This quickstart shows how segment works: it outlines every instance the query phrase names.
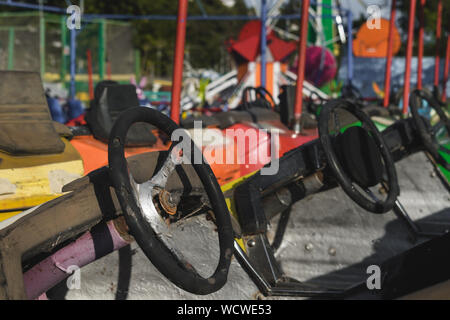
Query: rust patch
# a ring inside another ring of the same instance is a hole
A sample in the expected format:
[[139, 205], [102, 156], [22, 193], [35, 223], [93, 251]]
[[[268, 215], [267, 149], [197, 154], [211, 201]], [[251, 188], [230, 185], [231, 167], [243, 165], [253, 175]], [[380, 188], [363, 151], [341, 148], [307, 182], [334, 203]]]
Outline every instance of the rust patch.
[[173, 216], [176, 214], [177, 210], [177, 205], [172, 202], [171, 200], [171, 196], [169, 192], [165, 190], [162, 190], [158, 195], [159, 201], [162, 207], [166, 213]]
[[122, 216], [113, 221], [115, 227], [120, 236], [126, 241], [130, 242], [134, 241], [134, 239], [129, 232], [129, 229], [124, 217]]

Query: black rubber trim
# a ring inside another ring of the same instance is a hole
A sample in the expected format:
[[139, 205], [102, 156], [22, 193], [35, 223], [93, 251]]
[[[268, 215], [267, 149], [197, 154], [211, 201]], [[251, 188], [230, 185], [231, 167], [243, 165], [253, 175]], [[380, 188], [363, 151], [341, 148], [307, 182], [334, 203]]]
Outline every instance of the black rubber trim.
[[[319, 140], [321, 144], [329, 165], [333, 172], [337, 180], [347, 195], [363, 208], [371, 212], [379, 214], [387, 212], [392, 209], [399, 194], [399, 189], [396, 171], [392, 156], [383, 139], [381, 134], [366, 113], [365, 113], [356, 105], [345, 99], [336, 99], [328, 102], [323, 108], [320, 115], [319, 124]], [[332, 111], [337, 108], [341, 108], [351, 113], [365, 125], [369, 130], [382, 156], [388, 177], [388, 197], [383, 201], [371, 202], [366, 197], [353, 187], [352, 182], [348, 175], [344, 170], [338, 159], [333, 147], [328, 127], [329, 121]]]
[[[168, 117], [153, 109], [142, 107], [137, 107], [125, 111], [121, 113], [112, 130], [108, 148], [109, 166], [113, 183], [127, 223], [134, 238], [149, 259], [162, 274], [179, 287], [189, 292], [200, 295], [210, 294], [222, 288], [226, 282], [233, 251], [233, 234], [230, 216], [223, 195], [216, 179], [209, 165], [203, 160], [203, 164], [192, 164], [205, 188], [215, 215], [220, 247], [220, 255], [217, 267], [213, 275], [206, 279], [197, 274], [190, 264], [181, 262], [158, 238], [151, 226], [144, 218], [133, 192], [129, 176], [127, 162], [124, 155], [124, 143], [127, 132], [131, 125], [137, 122], [144, 122], [155, 126], [170, 137], [174, 131], [180, 127]], [[199, 151], [193, 142], [192, 145], [192, 154]]]
[[418, 111], [421, 99], [426, 100], [430, 106], [436, 111], [439, 116], [440, 120], [445, 123], [446, 130], [450, 135], [450, 123], [446, 115], [438, 101], [428, 92], [423, 90], [415, 89], [410, 96], [410, 110], [412, 114], [413, 120], [421, 138], [423, 144], [425, 148], [430, 154], [438, 164], [442, 165], [445, 169], [450, 170], [450, 164], [442, 156], [438, 151], [439, 145], [435, 140], [429, 131], [425, 122], [423, 121], [428, 121], [421, 116]]
[[92, 240], [94, 245], [95, 258], [96, 260], [101, 258], [114, 251], [114, 245], [112, 237], [108, 227], [105, 221], [103, 221], [92, 228], [91, 231]]
[[274, 108], [276, 105], [275, 101], [271, 93], [265, 88], [261, 86], [257, 88], [256, 87], [257, 92], [265, 99], [265, 95], [267, 95], [270, 99], [272, 101], [270, 101]]

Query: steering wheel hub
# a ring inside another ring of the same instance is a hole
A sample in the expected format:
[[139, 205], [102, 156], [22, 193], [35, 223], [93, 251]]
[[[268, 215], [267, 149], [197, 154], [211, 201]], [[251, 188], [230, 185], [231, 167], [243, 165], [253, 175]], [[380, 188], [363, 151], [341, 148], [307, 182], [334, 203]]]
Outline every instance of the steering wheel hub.
[[172, 216], [176, 215], [178, 206], [178, 203], [173, 200], [172, 197], [171, 193], [165, 190], [162, 190], [158, 195], [159, 202], [166, 213]]

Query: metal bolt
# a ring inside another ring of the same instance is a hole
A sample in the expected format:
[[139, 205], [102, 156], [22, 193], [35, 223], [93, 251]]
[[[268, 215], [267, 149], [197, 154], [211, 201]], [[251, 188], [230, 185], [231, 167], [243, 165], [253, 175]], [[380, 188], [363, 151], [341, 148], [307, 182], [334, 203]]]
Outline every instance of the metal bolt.
[[173, 202], [173, 200], [170, 193], [168, 191], [164, 190], [163, 190], [158, 194], [160, 203], [164, 210], [170, 215], [175, 215], [177, 211], [177, 204]]
[[313, 244], [311, 243], [309, 243], [305, 245], [305, 249], [308, 251], [312, 251], [313, 247]]
[[248, 246], [250, 247], [254, 247], [256, 245], [256, 241], [252, 239], [253, 240], [249, 240], [247, 243]]

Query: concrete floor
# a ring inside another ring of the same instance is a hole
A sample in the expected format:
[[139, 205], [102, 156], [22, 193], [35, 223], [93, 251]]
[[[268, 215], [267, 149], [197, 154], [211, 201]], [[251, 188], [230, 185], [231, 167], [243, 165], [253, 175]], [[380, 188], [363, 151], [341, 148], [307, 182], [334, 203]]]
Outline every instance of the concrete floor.
[[[283, 243], [276, 253], [277, 258], [287, 275], [302, 281], [328, 286], [343, 288], [367, 278], [366, 270], [369, 265], [378, 264], [386, 259], [419, 243], [413, 241], [405, 226], [397, 219], [393, 212], [382, 215], [377, 215], [366, 212], [350, 200], [339, 187], [308, 198], [295, 204]], [[81, 269], [81, 289], [68, 290], [64, 282], [47, 294], [49, 298], [60, 299], [240, 299], [254, 299], [259, 297], [258, 290], [237, 262], [233, 259], [227, 284], [218, 292], [205, 296], [192, 295], [174, 286], [158, 272], [135, 244], [113, 253]], [[400, 200], [414, 220], [440, 224], [450, 224], [450, 194], [435, 175], [433, 167], [422, 152], [397, 163], [397, 170], [401, 192]], [[177, 247], [189, 253], [197, 268], [206, 275], [211, 273], [217, 261], [217, 237], [211, 225], [202, 217], [195, 220], [179, 229]]]

